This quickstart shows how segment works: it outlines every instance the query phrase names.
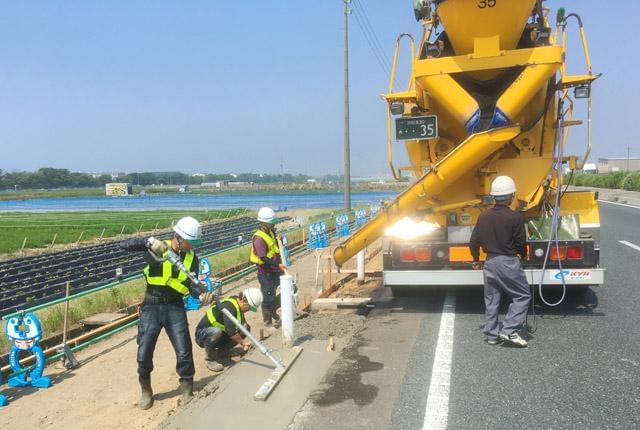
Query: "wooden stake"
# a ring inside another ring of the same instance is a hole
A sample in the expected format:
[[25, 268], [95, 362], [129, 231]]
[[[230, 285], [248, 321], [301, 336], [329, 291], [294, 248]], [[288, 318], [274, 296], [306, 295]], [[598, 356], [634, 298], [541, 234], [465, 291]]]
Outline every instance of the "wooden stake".
[[80, 234], [80, 235], [76, 243], [76, 245], [78, 245], [82, 238], [84, 233], [84, 232], [83, 230]]
[[103, 228], [103, 229], [99, 238], [98, 241], [101, 241], [103, 238], [103, 236], [105, 232], [106, 228]]
[[123, 226], [121, 230], [120, 235], [122, 238], [123, 234], [123, 233], [125, 229], [126, 225], [123, 225]]
[[27, 239], [27, 237], [25, 237], [22, 244], [20, 251], [22, 254], [24, 251], [24, 249], [26, 245]]
[[54, 245], [57, 237], [57, 233], [55, 233], [51, 243], [50, 246], [50, 248], [53, 248]]
[[66, 287], [65, 296], [67, 299], [65, 302], [64, 311], [63, 334], [63, 342], [62, 340], [63, 345], [65, 345], [67, 340], [68, 324], [69, 301], [68, 298], [70, 294], [70, 290], [71, 286], [69, 281], [66, 282]]

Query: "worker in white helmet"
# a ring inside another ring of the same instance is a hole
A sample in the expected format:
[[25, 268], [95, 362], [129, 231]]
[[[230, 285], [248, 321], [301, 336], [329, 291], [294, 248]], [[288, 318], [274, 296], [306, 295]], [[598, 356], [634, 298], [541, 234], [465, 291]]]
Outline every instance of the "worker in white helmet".
[[260, 224], [259, 229], [253, 234], [250, 256], [250, 262], [254, 263], [257, 267], [258, 280], [263, 294], [262, 313], [264, 325], [269, 333], [275, 331], [274, 323], [277, 325], [280, 319], [276, 311], [280, 306], [280, 299], [276, 292], [280, 282], [280, 276], [285, 273], [286, 267], [282, 262], [275, 230], [276, 219], [275, 212], [270, 207], [264, 207], [259, 210], [257, 218]]
[[133, 238], [120, 243], [121, 248], [131, 251], [147, 251], [144, 255], [148, 264], [143, 271], [147, 284], [144, 300], [140, 312], [137, 340], [138, 347], [137, 356], [139, 381], [141, 389], [141, 397], [138, 403], [140, 409], [149, 409], [153, 404], [153, 394], [150, 375], [153, 369], [153, 356], [158, 336], [164, 327], [175, 351], [177, 362], [176, 366], [183, 403], [193, 396], [193, 379], [195, 372], [192, 349], [183, 297], [188, 294], [209, 304], [213, 299], [213, 293], [209, 293], [199, 285], [193, 285], [185, 273], [180, 272], [168, 261], [158, 262], [148, 251], [152, 252], [158, 258], [163, 258], [170, 249], [178, 254], [185, 267], [193, 273], [198, 273], [199, 262], [192, 246], [201, 244], [202, 228], [199, 222], [191, 217], [184, 217], [173, 226], [174, 235], [171, 240], [162, 241], [155, 238]]
[[[499, 176], [492, 181], [490, 194], [495, 198], [495, 206], [481, 214], [473, 230], [470, 242], [471, 253], [473, 257], [473, 268], [480, 270], [479, 254], [480, 246], [488, 256], [484, 266], [484, 283], [485, 317], [486, 321], [484, 331], [487, 344], [496, 345], [504, 342], [516, 347], [527, 347], [527, 342], [518, 333], [525, 322], [531, 297], [531, 291], [521, 261], [527, 257], [526, 234], [524, 217], [522, 213], [511, 210], [510, 206], [515, 196], [517, 186], [509, 176]], [[498, 321], [499, 304], [503, 293], [513, 300], [502, 323]]]
[[250, 331], [250, 327], [245, 318], [245, 313], [249, 311], [256, 312], [263, 302], [263, 296], [259, 288], [248, 288], [237, 295], [228, 297], [209, 308], [196, 327], [195, 336], [196, 344], [205, 349], [205, 359], [207, 368], [212, 371], [219, 372], [224, 370], [223, 361], [228, 361], [232, 349], [237, 345], [242, 346], [242, 354], [250, 349], [251, 343], [222, 310], [227, 309], [235, 318], [241, 324]]

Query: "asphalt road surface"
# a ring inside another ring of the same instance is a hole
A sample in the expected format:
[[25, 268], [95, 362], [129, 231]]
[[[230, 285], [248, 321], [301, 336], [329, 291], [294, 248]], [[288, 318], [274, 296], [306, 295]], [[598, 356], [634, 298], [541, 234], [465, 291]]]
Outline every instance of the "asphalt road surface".
[[484, 313], [481, 289], [464, 289], [432, 291], [417, 297], [403, 298], [388, 308], [371, 311], [367, 324], [330, 370], [323, 383], [311, 396], [290, 427], [294, 429], [338, 428], [361, 429], [424, 429], [446, 428], [453, 429], [516, 428], [539, 429], [640, 429], [640, 342], [638, 338], [640, 322], [640, 209], [604, 202], [601, 206], [601, 265], [607, 269], [606, 284], [601, 288], [578, 297], [570, 297], [561, 306], [552, 309], [536, 303], [537, 332], [526, 336], [530, 347], [523, 349], [487, 345], [482, 334]]

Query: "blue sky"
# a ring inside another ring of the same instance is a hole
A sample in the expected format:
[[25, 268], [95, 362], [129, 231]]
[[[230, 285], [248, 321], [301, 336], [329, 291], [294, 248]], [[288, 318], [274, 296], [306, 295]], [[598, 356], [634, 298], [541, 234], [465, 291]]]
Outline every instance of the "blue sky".
[[[107, 2], [61, 1], [6, 2], [0, 12], [0, 141], [3, 151], [0, 169], [32, 170], [46, 166], [95, 171], [279, 172], [281, 161], [286, 172], [311, 174], [340, 173], [342, 166], [342, 0], [306, 2], [278, 1], [111, 1]], [[626, 156], [626, 145], [632, 145], [632, 155], [640, 156], [640, 145], [633, 134], [639, 90], [631, 75], [636, 73], [640, 48], [633, 20], [640, 15], [639, 2], [619, 1], [614, 8], [605, 8], [606, 2], [591, 0], [558, 2], [547, 1], [548, 7], [564, 6], [581, 14], [586, 24], [595, 71], [606, 74], [594, 86], [594, 156]], [[379, 97], [389, 84], [385, 73], [371, 51], [353, 14], [350, 29], [352, 175], [386, 175], [385, 108]], [[395, 39], [402, 31], [420, 35], [420, 26], [415, 22], [410, 0], [357, 0], [353, 8], [360, 8], [360, 19], [366, 14], [387, 57], [392, 58]], [[584, 130], [576, 130], [570, 148], [579, 153], [584, 145]], [[570, 60], [582, 60], [577, 38], [571, 40]], [[395, 152], [402, 155], [403, 147], [397, 144]]]

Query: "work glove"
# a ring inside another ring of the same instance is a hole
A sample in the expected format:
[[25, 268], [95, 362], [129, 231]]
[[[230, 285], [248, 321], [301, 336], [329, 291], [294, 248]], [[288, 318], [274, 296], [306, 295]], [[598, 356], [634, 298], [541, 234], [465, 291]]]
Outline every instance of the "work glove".
[[215, 294], [213, 291], [209, 291], [200, 295], [199, 299], [203, 304], [208, 305], [212, 304], [214, 302], [215, 298]]
[[163, 241], [159, 240], [152, 236], [147, 241], [147, 246], [153, 253], [159, 257], [162, 257], [164, 253], [168, 250], [167, 244]]
[[253, 343], [252, 345], [251, 341], [245, 339], [242, 344], [243, 350], [244, 353], [248, 352], [252, 347]]

